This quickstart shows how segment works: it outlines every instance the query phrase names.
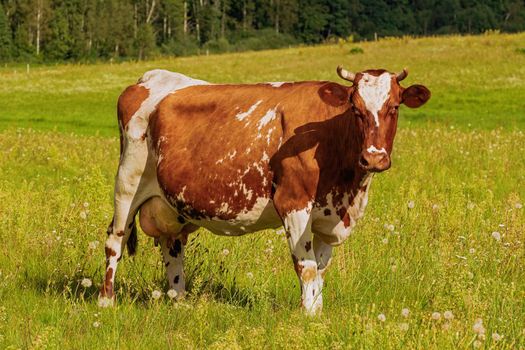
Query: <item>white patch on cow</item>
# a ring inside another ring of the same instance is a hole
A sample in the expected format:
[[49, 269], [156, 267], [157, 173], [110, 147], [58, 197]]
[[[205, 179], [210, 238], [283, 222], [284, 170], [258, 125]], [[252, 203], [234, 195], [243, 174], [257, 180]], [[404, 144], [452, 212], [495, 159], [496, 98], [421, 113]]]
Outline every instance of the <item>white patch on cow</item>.
[[235, 149], [233, 152], [229, 152], [227, 156], [230, 158], [228, 159], [232, 159], [235, 158], [235, 157], [237, 153], [237, 152]]
[[364, 72], [362, 79], [358, 82], [358, 90], [360, 95], [364, 102], [367, 109], [374, 117], [376, 127], [379, 127], [379, 118], [378, 113], [386, 101], [388, 99], [391, 87], [391, 81], [392, 77], [390, 73], [385, 72], [379, 76], [374, 76]]
[[229, 211], [229, 207], [228, 203], [223, 202], [223, 204], [222, 202], [218, 211], [219, 214], [227, 214], [230, 210]]
[[246, 154], [249, 154], [251, 152], [251, 148], [249, 146], [246, 151]]
[[386, 150], [384, 148], [378, 149], [373, 145], [371, 145], [371, 146], [367, 148], [367, 152], [370, 153], [382, 153], [387, 154]]
[[[324, 238], [326, 242], [332, 245], [338, 245], [344, 242], [350, 235], [357, 222], [364, 214], [368, 201], [368, 194], [373, 174], [369, 173], [360, 181], [360, 187], [366, 187], [363, 190], [359, 189], [353, 199], [350, 205], [350, 196], [347, 192], [343, 195], [341, 203], [335, 206], [333, 204], [334, 195], [330, 193], [326, 196], [327, 205], [319, 208], [314, 212], [313, 227], [314, 232], [320, 233]], [[349, 226], [345, 227], [343, 220], [341, 220], [339, 210], [345, 206], [347, 212], [349, 219]], [[324, 210], [330, 209], [330, 215], [325, 217]]]
[[280, 87], [287, 82], [268, 82], [268, 84], [275, 88], [279, 88]]
[[277, 106], [275, 108], [271, 109], [269, 109], [263, 117], [259, 120], [258, 125], [258, 132], [260, 133], [263, 128], [269, 123], [273, 120], [274, 120], [276, 116]]
[[239, 113], [234, 117], [240, 121], [244, 120], [246, 118], [251, 115], [262, 102], [262, 100], [259, 100], [248, 109], [248, 111]]
[[266, 162], [270, 160], [270, 159], [267, 153], [265, 152], [267, 151], [263, 151], [263, 155], [261, 159], [262, 162]]
[[149, 96], [144, 100], [139, 108], [132, 117], [128, 125], [128, 134], [135, 139], [142, 137], [146, 130], [149, 122], [149, 117], [161, 100], [169, 94], [190, 86], [201, 85], [206, 85], [210, 83], [204, 81], [191, 78], [179, 73], [170, 72], [165, 70], [156, 69], [146, 72], [139, 81], [139, 85], [144, 87], [149, 90]]

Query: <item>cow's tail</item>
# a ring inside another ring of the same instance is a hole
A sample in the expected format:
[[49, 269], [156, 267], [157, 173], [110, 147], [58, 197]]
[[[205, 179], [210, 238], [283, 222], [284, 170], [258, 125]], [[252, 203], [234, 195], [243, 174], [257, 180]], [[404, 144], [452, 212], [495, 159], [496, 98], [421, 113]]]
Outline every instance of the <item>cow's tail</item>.
[[130, 234], [126, 243], [129, 256], [132, 256], [136, 254], [137, 246], [138, 246], [137, 229], [135, 219], [133, 219], [133, 221]]

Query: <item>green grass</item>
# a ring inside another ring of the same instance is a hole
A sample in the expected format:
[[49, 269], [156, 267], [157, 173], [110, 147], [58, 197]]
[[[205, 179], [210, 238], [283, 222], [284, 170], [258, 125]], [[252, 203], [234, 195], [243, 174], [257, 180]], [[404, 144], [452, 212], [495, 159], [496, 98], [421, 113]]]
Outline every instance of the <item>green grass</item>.
[[[360, 44], [365, 53], [349, 56], [349, 46], [330, 46], [113, 65], [38, 67], [27, 76], [11, 67], [1, 68], [0, 157], [0, 348], [121, 348], [126, 349], [205, 348], [287, 348], [440, 349], [473, 348], [475, 340], [485, 348], [525, 348], [525, 208], [517, 208], [525, 202], [525, 158], [523, 154], [525, 119], [525, 56], [517, 53], [525, 35], [503, 35], [396, 40]], [[132, 260], [126, 256], [120, 263], [117, 280], [118, 307], [100, 310], [96, 305], [97, 290], [103, 277], [105, 229], [112, 214], [112, 182], [118, 162], [118, 142], [114, 106], [120, 90], [137, 79], [147, 69], [163, 67], [213, 81], [235, 82], [312, 79], [336, 79], [333, 68], [341, 62], [354, 69], [379, 66], [396, 70], [407, 64], [412, 72], [407, 81], [425, 83], [434, 93], [430, 103], [418, 110], [403, 109], [391, 170], [374, 178], [367, 213], [347, 242], [336, 250], [324, 292], [325, 307], [322, 316], [307, 319], [298, 308], [299, 288], [283, 236], [271, 230], [235, 239], [215, 236], [203, 230], [196, 233], [187, 250], [188, 299], [173, 304], [165, 295], [157, 301], [151, 299], [152, 290], [168, 291], [159, 251], [145, 235], [139, 235], [139, 252]], [[472, 328], [477, 318], [482, 318], [487, 339], [478, 338]], [[87, 289], [79, 284], [83, 278], [90, 278], [95, 284]], [[448, 309], [455, 315], [452, 321], [442, 319]], [[492, 332], [504, 336], [499, 342], [492, 341]], [[401, 317], [403, 307], [411, 310], [408, 318]], [[432, 320], [432, 312], [441, 312], [441, 320]], [[98, 249], [90, 250], [88, 244], [98, 241]], [[502, 236], [499, 241], [491, 236], [495, 230]], [[387, 317], [384, 323], [376, 318], [382, 313]], [[407, 208], [408, 201], [415, 201], [414, 209]]]

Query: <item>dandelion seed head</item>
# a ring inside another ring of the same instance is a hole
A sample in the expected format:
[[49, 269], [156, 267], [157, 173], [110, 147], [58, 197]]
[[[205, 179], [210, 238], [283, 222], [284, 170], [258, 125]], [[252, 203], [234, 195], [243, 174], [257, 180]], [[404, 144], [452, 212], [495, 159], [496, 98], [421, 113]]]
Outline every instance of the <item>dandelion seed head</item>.
[[83, 278], [81, 282], [81, 284], [84, 288], [88, 288], [92, 286], [92, 281], [88, 278]]
[[497, 231], [493, 231], [495, 232], [492, 232], [491, 236], [492, 234], [492, 236], [496, 241], [500, 241], [501, 239], [501, 234]]
[[82, 220], [83, 218], [83, 220], [87, 219], [87, 215], [86, 211], [81, 211], [79, 215]]
[[176, 298], [178, 294], [176, 290], [172, 289], [170, 289], [169, 291], [168, 289], [167, 296], [171, 299], [172, 299]]
[[477, 319], [475, 323], [472, 328], [474, 333], [481, 335], [485, 334], [485, 330], [486, 331], [484, 327], [481, 319]]
[[380, 322], [385, 322], [386, 320], [386, 316], [382, 313], [377, 316], [379, 317], [377, 317]]
[[437, 312], [433, 312], [431, 316], [432, 319], [437, 321], [438, 320], [442, 319], [441, 318], [441, 313]]
[[405, 322], [401, 323], [400, 323], [399, 327], [401, 331], [404, 331], [405, 332], [409, 330], [409, 324]]
[[482, 342], [478, 340], [475, 340], [473, 343], [473, 347], [476, 348], [480, 348], [482, 346]]
[[228, 256], [230, 252], [228, 249], [223, 249], [222, 254], [224, 256]]
[[518, 202], [518, 203], [515, 204], [515, 208], [518, 209], [522, 209], [523, 205], [522, 204]]
[[94, 328], [98, 328], [100, 326], [100, 322], [96, 321], [94, 322], [92, 323], [94, 324], [92, 324]]
[[154, 300], [158, 300], [161, 297], [162, 293], [162, 292], [158, 290], [154, 290], [151, 295]]
[[388, 244], [388, 240], [389, 239], [385, 238], [383, 239], [382, 240], [383, 245], [384, 244]]
[[446, 311], [445, 311], [443, 315], [446, 320], [450, 320], [454, 319], [454, 317], [453, 313], [449, 310], [448, 310]]
[[434, 211], [438, 211], [440, 207], [439, 206], [438, 204], [434, 204], [433, 203], [432, 208]]
[[88, 208], [89, 207], [89, 203], [88, 202], [84, 202], [83, 205], [84, 208]]
[[474, 254], [476, 252], [475, 248], [470, 248], [469, 251], [470, 254]]
[[415, 202], [411, 200], [411, 202], [410, 200], [407, 204], [407, 206], [409, 209], [413, 209], [415, 206]]
[[407, 308], [403, 308], [401, 311], [401, 315], [406, 318], [409, 317], [410, 313], [410, 310]]
[[99, 242], [100, 241], [94, 240], [96, 241], [89, 242], [88, 247], [91, 250], [96, 250], [98, 248]]
[[254, 276], [252, 272], [248, 272], [246, 275], [249, 279], [253, 279]]
[[501, 340], [503, 336], [495, 332], [493, 334], [492, 332], [492, 337], [493, 341], [497, 342]]

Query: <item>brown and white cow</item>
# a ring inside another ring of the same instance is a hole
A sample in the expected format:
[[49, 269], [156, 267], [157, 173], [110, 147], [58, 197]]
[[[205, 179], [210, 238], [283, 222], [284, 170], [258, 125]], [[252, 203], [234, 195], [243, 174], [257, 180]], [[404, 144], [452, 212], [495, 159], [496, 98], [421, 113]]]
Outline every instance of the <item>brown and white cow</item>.
[[393, 74], [384, 70], [369, 70], [354, 74], [339, 67], [337, 71], [340, 77], [354, 83], [350, 86], [323, 81], [242, 85], [216, 85], [161, 70], [149, 72], [136, 84], [126, 89], [119, 99], [118, 109], [121, 138], [121, 157], [115, 185], [115, 210], [106, 245], [107, 269], [99, 301], [101, 305], [110, 305], [114, 300], [113, 283], [124, 243], [132, 253], [136, 242], [135, 217], [139, 209], [141, 228], [160, 242], [170, 287], [182, 296], [185, 290], [183, 255], [188, 234], [200, 227], [220, 235], [235, 236], [283, 225], [302, 292], [302, 305], [309, 314], [322, 309], [322, 290], [325, 272], [330, 262], [333, 247], [345, 241], [366, 207], [369, 187], [374, 173], [388, 169], [396, 131], [399, 105], [403, 103], [412, 109], [421, 106], [430, 98], [430, 91], [420, 84], [404, 88], [399, 83], [408, 73]]

